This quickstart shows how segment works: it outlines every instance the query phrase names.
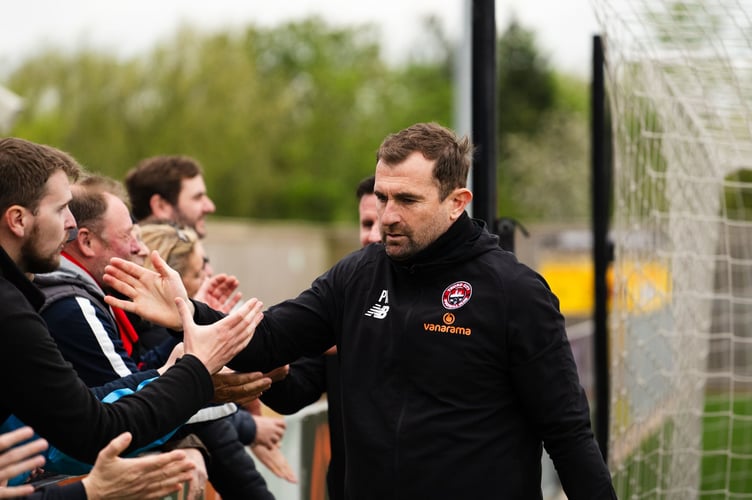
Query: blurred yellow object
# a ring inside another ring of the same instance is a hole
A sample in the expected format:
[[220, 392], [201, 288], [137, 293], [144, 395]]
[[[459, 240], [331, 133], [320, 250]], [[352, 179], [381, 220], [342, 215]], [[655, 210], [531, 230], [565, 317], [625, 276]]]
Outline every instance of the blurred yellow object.
[[[622, 263], [617, 272], [612, 266], [608, 269], [607, 281], [610, 298], [609, 303], [618, 300], [621, 307], [632, 313], [647, 313], [663, 307], [670, 301], [670, 276], [667, 266], [655, 261], [634, 261]], [[549, 256], [538, 267], [538, 271], [546, 280], [560, 302], [560, 309], [566, 317], [583, 317], [592, 315], [594, 306], [593, 293], [594, 283], [592, 259], [588, 256]]]
[[591, 316], [593, 312], [593, 270], [592, 261], [589, 257], [581, 256], [569, 256], [571, 257], [551, 258], [538, 265], [538, 272], [545, 278], [552, 290], [559, 299], [561, 312], [567, 317]]

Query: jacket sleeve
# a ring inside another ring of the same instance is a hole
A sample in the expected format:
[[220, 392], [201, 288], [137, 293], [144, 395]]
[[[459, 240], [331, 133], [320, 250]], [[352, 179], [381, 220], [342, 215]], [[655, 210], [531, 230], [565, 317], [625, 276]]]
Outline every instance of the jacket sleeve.
[[[273, 306], [264, 312], [264, 316], [248, 346], [227, 365], [239, 371], [260, 371], [265, 372], [307, 356], [319, 356], [335, 344], [340, 329], [341, 307], [342, 297], [338, 297], [336, 292], [339, 280], [352, 274], [341, 260], [337, 265], [315, 280], [311, 287], [295, 298]], [[340, 289], [345, 289], [340, 282]]]
[[127, 376], [139, 370], [125, 350], [115, 323], [109, 313], [96, 305], [88, 298], [79, 296], [70, 296], [55, 301], [47, 306], [42, 313], [50, 332], [65, 359], [72, 363], [80, 378], [89, 386], [99, 386], [121, 377]]
[[[56, 447], [72, 457], [93, 464], [99, 450], [108, 444], [111, 439], [125, 431], [132, 432], [134, 439], [128, 451], [140, 448], [168, 433], [186, 421], [213, 396], [213, 387], [210, 375], [198, 359], [189, 355], [185, 356], [162, 376], [137, 393], [122, 398], [111, 404], [101, 403], [77, 376], [70, 364], [65, 361], [41, 318], [28, 305], [9, 308], [3, 313], [4, 324], [0, 332], [0, 373], [5, 384], [0, 385], [0, 406], [9, 413], [13, 413]], [[19, 297], [8, 297], [7, 289], [0, 297], [13, 304], [24, 304]]]
[[[51, 303], [43, 310], [42, 315], [64, 358], [71, 363], [81, 379], [88, 385], [99, 400], [103, 400], [107, 395], [122, 389], [136, 391], [139, 384], [145, 380], [159, 376], [156, 370], [164, 361], [156, 366], [140, 370], [125, 350], [115, 325], [109, 315], [86, 298], [70, 296]], [[178, 340], [170, 339], [171, 344], [176, 344]], [[150, 358], [156, 365], [158, 360]]]
[[585, 392], [580, 383], [572, 351], [566, 336], [563, 317], [559, 311], [558, 300], [541, 277], [529, 270], [516, 277], [515, 294], [510, 294], [508, 341], [513, 381], [526, 413], [537, 429], [554, 464], [567, 497], [572, 500], [591, 499], [616, 499], [609, 472], [592, 433], [589, 408]]
[[240, 408], [234, 413], [227, 416], [227, 420], [231, 423], [237, 432], [238, 438], [243, 445], [250, 446], [253, 444], [256, 438], [257, 426], [254, 417], [251, 412], [244, 408]]
[[158, 377], [159, 373], [155, 370], [145, 370], [112, 381], [104, 385], [90, 388], [91, 391], [99, 401], [103, 400], [111, 393], [124, 389], [128, 389], [131, 391], [136, 392], [141, 384], [144, 381]]
[[191, 299], [190, 299], [194, 306], [194, 320], [197, 324], [202, 325], [211, 324], [225, 317], [226, 315], [219, 311], [213, 309], [205, 303]]
[[290, 370], [288, 376], [284, 379], [273, 384], [270, 389], [264, 392], [261, 399], [265, 404], [275, 411], [282, 414], [291, 414], [319, 400], [326, 391], [326, 362], [325, 355], [303, 358], [290, 364]]

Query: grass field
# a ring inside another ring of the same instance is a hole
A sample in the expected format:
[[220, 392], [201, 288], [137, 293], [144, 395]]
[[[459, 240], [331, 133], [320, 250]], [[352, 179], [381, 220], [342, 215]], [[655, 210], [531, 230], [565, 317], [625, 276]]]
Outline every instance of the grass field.
[[[707, 396], [703, 421], [703, 445], [698, 498], [702, 500], [752, 499], [752, 396], [737, 396], [733, 399], [723, 395]], [[661, 500], [668, 498], [678, 498], [675, 494], [670, 496], [664, 492], [673, 486], [665, 483], [667, 474], [663, 473], [669, 464], [670, 442], [661, 446], [659, 440], [672, 436], [672, 422], [667, 422], [662, 432], [645, 440], [639, 450], [623, 469], [613, 475], [620, 499]]]
[[752, 396], [730, 398], [726, 396], [709, 396], [706, 401], [703, 423], [703, 452], [701, 483], [701, 491], [708, 492], [700, 496], [703, 500], [733, 498], [752, 498]]

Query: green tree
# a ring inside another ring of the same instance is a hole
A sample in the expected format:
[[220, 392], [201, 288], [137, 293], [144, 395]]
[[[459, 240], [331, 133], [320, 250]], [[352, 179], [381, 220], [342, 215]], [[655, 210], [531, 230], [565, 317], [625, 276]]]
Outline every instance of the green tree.
[[550, 66], [548, 59], [538, 49], [534, 33], [513, 20], [498, 39], [498, 157], [497, 196], [498, 214], [524, 221], [578, 219], [585, 217], [589, 209], [588, 131], [587, 126], [588, 93], [587, 84], [577, 77], [557, 74]]
[[555, 106], [555, 88], [554, 73], [550, 66], [547, 58], [543, 56], [536, 45], [535, 34], [530, 30], [524, 28], [513, 19], [500, 37], [497, 46], [498, 70], [498, 125], [502, 147], [508, 135], [518, 133], [535, 134], [546, 113]]
[[[12, 133], [66, 149], [91, 170], [120, 178], [143, 157], [158, 154], [188, 154], [204, 164], [208, 187], [216, 202], [219, 215], [271, 219], [303, 219], [321, 221], [354, 221], [354, 185], [373, 172], [377, 145], [388, 134], [418, 121], [433, 121], [452, 126], [453, 48], [435, 19], [425, 19], [420, 46], [399, 66], [387, 64], [382, 58], [374, 26], [331, 27], [317, 17], [269, 28], [250, 25], [239, 30], [204, 33], [187, 25], [145, 53], [125, 60], [92, 48], [69, 53], [45, 50], [28, 58], [8, 76], [7, 86], [24, 97], [27, 107]], [[556, 74], [536, 48], [534, 34], [513, 23], [500, 38], [500, 98], [499, 213], [521, 219], [560, 218], [582, 214], [582, 191], [587, 192], [586, 120], [587, 85], [579, 79]], [[553, 178], [570, 180], [566, 189], [552, 189]], [[539, 196], [555, 190], [557, 197]]]
[[248, 27], [236, 32], [202, 33], [187, 26], [149, 52], [126, 61], [88, 49], [71, 54], [45, 51], [30, 58], [10, 75], [8, 86], [24, 96], [29, 105], [13, 133], [66, 149], [91, 169], [119, 178], [142, 157], [157, 154], [189, 154], [204, 164], [207, 183], [221, 215], [260, 218], [293, 218], [325, 221], [353, 220], [353, 188], [360, 179], [373, 171], [375, 152], [381, 139], [388, 133], [418, 121], [436, 120], [450, 125], [451, 83], [444, 61], [414, 60], [401, 67], [390, 67], [382, 60], [374, 28], [368, 25], [340, 28], [331, 27], [316, 17], [271, 28]]

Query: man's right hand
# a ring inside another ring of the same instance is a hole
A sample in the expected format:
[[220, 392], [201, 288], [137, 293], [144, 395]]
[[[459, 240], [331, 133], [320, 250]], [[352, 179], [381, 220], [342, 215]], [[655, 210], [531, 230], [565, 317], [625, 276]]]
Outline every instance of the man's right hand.
[[263, 317], [262, 308], [263, 304], [255, 298], [250, 299], [236, 310], [224, 318], [210, 325], [196, 325], [192, 317], [192, 312], [184, 298], [177, 297], [175, 301], [180, 315], [184, 333], [184, 344], [185, 354], [191, 354], [200, 359], [211, 375], [219, 372], [223, 366], [248, 345], [257, 326]]
[[243, 406], [257, 399], [263, 392], [271, 387], [272, 379], [260, 372], [244, 373], [228, 371], [222, 371], [213, 375], [212, 379], [214, 383], [214, 397], [211, 402], [219, 403], [234, 402], [239, 405]]
[[177, 450], [166, 453], [151, 454], [132, 458], [122, 458], [118, 456], [128, 447], [132, 439], [131, 433], [126, 432], [116, 437], [104, 448], [99, 453], [92, 471], [82, 480], [88, 500], [112, 499], [129, 500], [160, 499], [182, 488], [182, 483], [192, 480], [195, 464], [187, 459], [185, 451]]
[[234, 276], [230, 276], [226, 274], [218, 274], [205, 279], [198, 291], [193, 298], [198, 301], [206, 303], [210, 307], [224, 313], [229, 313], [242, 298], [242, 294], [239, 290], [239, 280]]
[[[109, 295], [105, 296], [105, 301], [108, 305], [120, 308], [152, 322], [171, 329], [178, 330], [182, 328], [180, 317], [175, 307], [175, 298], [179, 297], [188, 301], [187, 294], [180, 275], [174, 270], [159, 256], [158, 252], [153, 251], [150, 256], [155, 270], [153, 271], [126, 260], [113, 257], [105, 268], [103, 282], [131, 300], [124, 300]], [[193, 308], [192, 304], [188, 302], [189, 308]]]

